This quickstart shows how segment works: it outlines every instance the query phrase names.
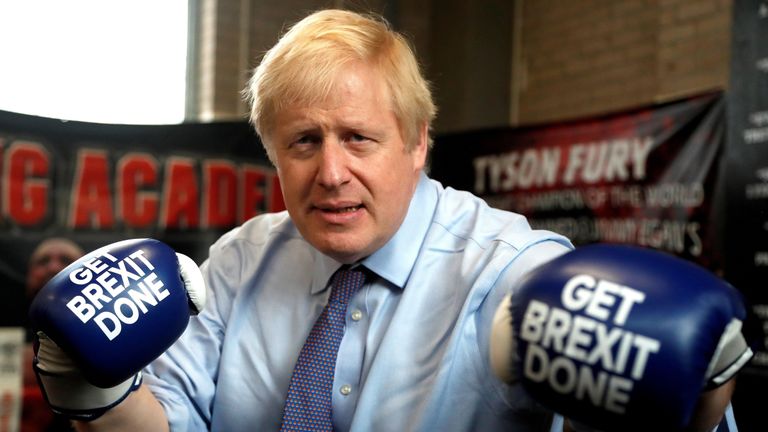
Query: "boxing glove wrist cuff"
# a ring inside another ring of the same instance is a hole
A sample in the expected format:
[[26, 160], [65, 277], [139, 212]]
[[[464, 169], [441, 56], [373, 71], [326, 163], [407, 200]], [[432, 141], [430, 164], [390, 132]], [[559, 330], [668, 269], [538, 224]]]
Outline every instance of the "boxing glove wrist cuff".
[[142, 379], [141, 372], [119, 384], [106, 388], [95, 386], [87, 381], [68, 355], [64, 353], [61, 349], [42, 332], [38, 332], [38, 342], [33, 367], [44, 397], [53, 411], [72, 419], [87, 421], [93, 420], [101, 416], [108, 410], [121, 402], [134, 390], [140, 386]]
[[734, 318], [726, 327], [719, 341], [718, 345], [706, 372], [706, 382], [705, 389], [711, 389], [719, 386], [731, 379], [753, 356], [753, 352], [747, 343], [742, 331], [742, 321]]
[[88, 383], [80, 374], [60, 375], [53, 375], [41, 370], [35, 363], [34, 368], [44, 396], [49, 405], [54, 412], [74, 420], [89, 421], [94, 420], [124, 400], [129, 394], [140, 386], [142, 379], [141, 373], [118, 385], [110, 388], [101, 388]]

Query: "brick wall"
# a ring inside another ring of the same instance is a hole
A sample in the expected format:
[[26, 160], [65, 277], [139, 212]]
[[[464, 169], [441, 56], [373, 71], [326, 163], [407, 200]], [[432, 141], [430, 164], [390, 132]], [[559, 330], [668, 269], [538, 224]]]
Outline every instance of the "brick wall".
[[195, 49], [197, 53], [197, 63], [193, 80], [187, 84], [194, 87], [193, 91], [197, 105], [188, 109], [198, 120], [205, 121], [238, 119], [242, 117], [243, 108], [239, 96], [241, 82], [240, 71], [246, 66], [242, 61], [241, 51], [247, 48], [247, 38], [240, 37], [248, 29], [243, 27], [245, 21], [240, 18], [243, 13], [247, 13], [247, 4], [239, 0], [198, 0], [198, 17], [197, 34], [193, 35]]
[[567, 119], [625, 109], [728, 86], [728, 78], [732, 0], [486, 0], [466, 3], [459, 0], [238, 0], [198, 0], [200, 14], [197, 38], [198, 76], [194, 86], [196, 105], [189, 111], [200, 120], [228, 120], [244, 118], [246, 110], [239, 93], [261, 54], [275, 42], [285, 26], [311, 11], [324, 7], [345, 7], [380, 12], [411, 38], [434, 88], [439, 108], [436, 133], [509, 125], [521, 125]]
[[[241, 97], [241, 91], [245, 86], [252, 70], [265, 51], [274, 45], [284, 28], [314, 10], [330, 7], [345, 7], [354, 8], [354, 2], [341, 0], [196, 0], [198, 5], [197, 32], [193, 36], [198, 64], [193, 66], [196, 74], [190, 83], [195, 101], [188, 111], [195, 118], [202, 121], [225, 120], [240, 120], [246, 117], [247, 108]], [[365, 7], [381, 11], [386, 7], [385, 1], [368, 0]]]
[[512, 81], [518, 98], [511, 114], [511, 124], [526, 124], [550, 121], [608, 112], [665, 100], [717, 88], [725, 88], [728, 80], [731, 8], [731, 0], [584, 0], [578, 1], [556, 0], [519, 0], [518, 9], [519, 37], [515, 59], [518, 63]]

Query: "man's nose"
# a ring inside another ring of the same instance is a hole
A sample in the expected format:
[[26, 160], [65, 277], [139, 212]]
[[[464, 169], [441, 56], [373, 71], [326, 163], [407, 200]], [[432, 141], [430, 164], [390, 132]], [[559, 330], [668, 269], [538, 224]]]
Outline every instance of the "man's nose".
[[340, 186], [349, 181], [350, 172], [348, 164], [349, 162], [349, 156], [340, 140], [328, 138], [323, 143], [319, 158], [319, 163], [317, 175], [317, 183], [325, 188], [332, 189]]
[[53, 258], [48, 261], [46, 268], [49, 274], [55, 275], [67, 266], [68, 264], [61, 259]]

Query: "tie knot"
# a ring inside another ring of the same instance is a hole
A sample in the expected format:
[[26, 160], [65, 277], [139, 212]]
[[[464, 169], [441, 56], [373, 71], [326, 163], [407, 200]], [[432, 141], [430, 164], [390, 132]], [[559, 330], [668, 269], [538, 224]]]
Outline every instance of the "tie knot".
[[348, 268], [342, 268], [335, 274], [332, 282], [331, 301], [336, 301], [343, 304], [347, 304], [349, 300], [359, 288], [361, 288], [365, 281], [365, 272], [361, 269], [357, 269], [353, 270]]

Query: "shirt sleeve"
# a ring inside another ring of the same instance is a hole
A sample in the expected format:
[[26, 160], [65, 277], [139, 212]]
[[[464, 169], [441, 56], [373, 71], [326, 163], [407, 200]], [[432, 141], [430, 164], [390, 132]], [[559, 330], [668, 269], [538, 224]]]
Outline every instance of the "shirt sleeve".
[[235, 279], [239, 273], [234, 267], [239, 260], [226, 257], [226, 252], [216, 251], [215, 246], [211, 251], [212, 258], [201, 264], [201, 270], [206, 284], [207, 301], [203, 312], [197, 316], [191, 317], [187, 328], [182, 336], [161, 356], [147, 367], [144, 372], [144, 380], [164, 409], [169, 422], [171, 431], [197, 431], [210, 429], [213, 403], [226, 318], [229, 312], [233, 295], [229, 291], [237, 285]]
[[215, 389], [216, 364], [208, 353], [216, 352], [218, 347], [213, 338], [203, 343], [201, 335], [210, 334], [202, 320], [193, 318], [184, 335], [164, 354], [145, 369], [144, 380], [163, 407], [170, 426], [171, 431], [192, 431], [207, 430], [210, 424], [212, 403]]
[[[572, 246], [568, 243], [550, 240], [545, 240], [531, 245], [509, 257], [500, 271], [498, 279], [489, 292], [479, 311], [477, 324], [478, 334], [478, 343], [483, 361], [482, 367], [487, 369], [486, 375], [491, 376], [490, 389], [492, 393], [491, 398], [500, 398], [508, 409], [520, 409], [521, 405], [520, 396], [522, 392], [517, 384], [509, 385], [497, 378], [490, 369], [490, 333], [494, 316], [497, 308], [505, 296], [511, 293], [514, 297], [514, 290], [524, 276], [533, 269], [546, 262], [571, 250]], [[529, 408], [539, 410], [544, 409], [535, 403]]]
[[738, 432], [737, 426], [731, 402], [727, 407], [723, 418], [721, 422], [712, 432]]

